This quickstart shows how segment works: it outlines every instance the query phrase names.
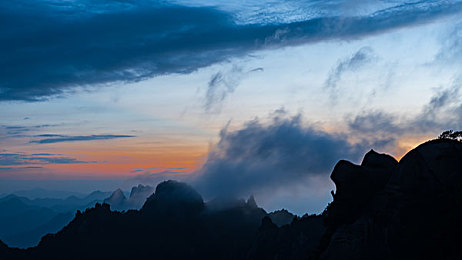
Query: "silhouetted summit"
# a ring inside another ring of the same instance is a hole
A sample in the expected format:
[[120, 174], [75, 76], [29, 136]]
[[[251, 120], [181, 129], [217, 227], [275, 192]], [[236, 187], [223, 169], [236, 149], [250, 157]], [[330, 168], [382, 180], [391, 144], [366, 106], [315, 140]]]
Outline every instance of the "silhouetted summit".
[[163, 216], [176, 218], [185, 217], [196, 215], [204, 209], [204, 202], [200, 194], [187, 184], [171, 180], [160, 183], [157, 187], [154, 194], [147, 199], [141, 210], [141, 214], [154, 214], [158, 216], [162, 215]]
[[[77, 213], [73, 221], [56, 234], [44, 236], [37, 247], [25, 250], [11, 249], [0, 243], [0, 259], [214, 259], [274, 259], [369, 260], [434, 259], [443, 260], [462, 259], [462, 252], [460, 248], [462, 227], [462, 143], [456, 140], [440, 139], [424, 143], [404, 156], [399, 163], [390, 156], [373, 151], [367, 152], [360, 166], [347, 161], [339, 161], [330, 175], [336, 186], [332, 201], [321, 215], [293, 216], [290, 222], [291, 214], [283, 210], [268, 214], [257, 206], [253, 196], [247, 200], [215, 200], [206, 204], [200, 195], [187, 184], [169, 180], [158, 185], [154, 194], [149, 197], [141, 210], [130, 210], [126, 212], [111, 211], [108, 204], [98, 204], [93, 208]], [[281, 217], [284, 223], [278, 223]]]

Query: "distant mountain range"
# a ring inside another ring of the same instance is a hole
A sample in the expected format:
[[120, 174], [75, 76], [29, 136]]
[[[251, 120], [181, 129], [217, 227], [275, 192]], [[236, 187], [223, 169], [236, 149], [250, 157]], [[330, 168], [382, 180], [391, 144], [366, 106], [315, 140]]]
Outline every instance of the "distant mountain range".
[[[43, 236], [49, 233], [55, 233], [61, 229], [72, 220], [77, 210], [84, 210], [88, 208], [94, 207], [96, 203], [106, 203], [111, 205], [111, 209], [120, 211], [134, 209], [140, 209], [148, 197], [154, 192], [154, 188], [150, 186], [139, 185], [132, 188], [128, 198], [122, 190], [118, 189], [113, 192], [109, 192], [95, 191], [90, 194], [77, 196], [72, 195], [62, 199], [58, 197], [69, 193], [63, 193], [59, 191], [49, 191], [42, 189], [34, 189], [21, 191], [0, 197], [0, 240], [13, 247], [24, 248], [32, 247], [37, 245]], [[46, 195], [55, 195], [59, 198], [45, 198]], [[25, 196], [20, 196], [17, 194], [31, 195], [32, 199]]]
[[[174, 181], [160, 183], [139, 210], [111, 211], [109, 204], [98, 204], [82, 212], [78, 211], [72, 221], [57, 233], [44, 236], [38, 246], [25, 250], [10, 248], [0, 242], [0, 259], [318, 259], [323, 260], [384, 259], [437, 259], [441, 260], [462, 259], [461, 242], [462, 220], [462, 143], [454, 140], [439, 139], [427, 142], [412, 150], [398, 162], [390, 156], [370, 151], [365, 156], [360, 166], [346, 161], [339, 161], [330, 175], [336, 186], [333, 200], [321, 215], [297, 217], [284, 210], [268, 213], [258, 207], [252, 197], [246, 201], [238, 200], [223, 204], [218, 200], [205, 203], [200, 195], [187, 184]], [[114, 201], [125, 201], [118, 190], [113, 197]]]
[[119, 210], [140, 209], [143, 205], [148, 197], [153, 193], [155, 189], [154, 187], [142, 185], [140, 185], [133, 187], [128, 198], [125, 196], [124, 192], [120, 189], [115, 190], [111, 195], [111, 196], [105, 199], [104, 202], [110, 205], [112, 210]]
[[[58, 231], [71, 221], [77, 210], [83, 210], [90, 207], [94, 207], [96, 203], [101, 202], [110, 195], [110, 192], [96, 191], [88, 195], [82, 197], [70, 196], [65, 199], [51, 198], [39, 198], [31, 199], [21, 196], [11, 194], [0, 198], [0, 238], [10, 246], [24, 248], [37, 245], [41, 238], [48, 233], [54, 233]], [[55, 194], [54, 192], [49, 194]]]

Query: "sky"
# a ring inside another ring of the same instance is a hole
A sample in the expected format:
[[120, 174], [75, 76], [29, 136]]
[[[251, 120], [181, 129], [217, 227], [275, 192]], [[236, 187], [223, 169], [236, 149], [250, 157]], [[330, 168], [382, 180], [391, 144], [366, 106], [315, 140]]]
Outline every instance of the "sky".
[[192, 184], [208, 199], [223, 196], [247, 196], [254, 194], [258, 203], [268, 209], [286, 208], [298, 214], [321, 212], [331, 199], [330, 191], [336, 189], [328, 177], [338, 159], [346, 159], [358, 164], [369, 149], [390, 154], [399, 160], [409, 150], [449, 129], [460, 130], [462, 122], [462, 101], [460, 88], [462, 81], [462, 1], [336, 0], [240, 1], [68, 0], [7, 0], [0, 3], [0, 194], [38, 187], [49, 189], [88, 192], [95, 190], [127, 189], [139, 183], [154, 185], [164, 179], [178, 179]]

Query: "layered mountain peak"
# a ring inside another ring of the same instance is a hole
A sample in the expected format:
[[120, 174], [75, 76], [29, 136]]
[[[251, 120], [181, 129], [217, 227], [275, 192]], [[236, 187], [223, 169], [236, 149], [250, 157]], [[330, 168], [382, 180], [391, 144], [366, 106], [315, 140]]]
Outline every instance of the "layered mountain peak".
[[114, 209], [119, 210], [123, 209], [127, 199], [122, 190], [119, 188], [112, 193], [110, 197], [105, 199], [104, 202], [105, 203], [109, 204]]
[[123, 191], [119, 188], [115, 190], [108, 199], [104, 200], [106, 201], [107, 200], [112, 203], [118, 202], [126, 200], [126, 197], [123, 192]]
[[149, 197], [154, 191], [154, 189], [152, 186], [139, 184], [140, 185], [132, 187], [129, 197], [129, 199], [142, 197], [145, 198]]

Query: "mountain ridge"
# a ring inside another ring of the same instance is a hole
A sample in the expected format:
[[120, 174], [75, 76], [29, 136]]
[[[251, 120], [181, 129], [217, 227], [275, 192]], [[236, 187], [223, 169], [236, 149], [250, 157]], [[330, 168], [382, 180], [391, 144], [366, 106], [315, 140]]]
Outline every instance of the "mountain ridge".
[[187, 184], [174, 181], [166, 181], [158, 185], [141, 209], [122, 212], [112, 211], [108, 204], [98, 204], [93, 208], [77, 213], [74, 219], [58, 233], [43, 237], [38, 246], [27, 250], [10, 249], [0, 242], [0, 253], [8, 259], [99, 259], [103, 258], [120, 259], [131, 257], [166, 259], [311, 259], [326, 260], [381, 259], [385, 260], [398, 259], [462, 259], [462, 253], [459, 249], [462, 213], [462, 143], [454, 140], [433, 140], [420, 145], [406, 154], [399, 162], [390, 156], [372, 150], [365, 155], [360, 166], [346, 161], [339, 161], [332, 171], [331, 178], [336, 186], [336, 193], [332, 192], [333, 200], [321, 215], [294, 216], [290, 224], [276, 225], [265, 210], [258, 207], [253, 199], [232, 203], [225, 207], [205, 203], [200, 195]]

